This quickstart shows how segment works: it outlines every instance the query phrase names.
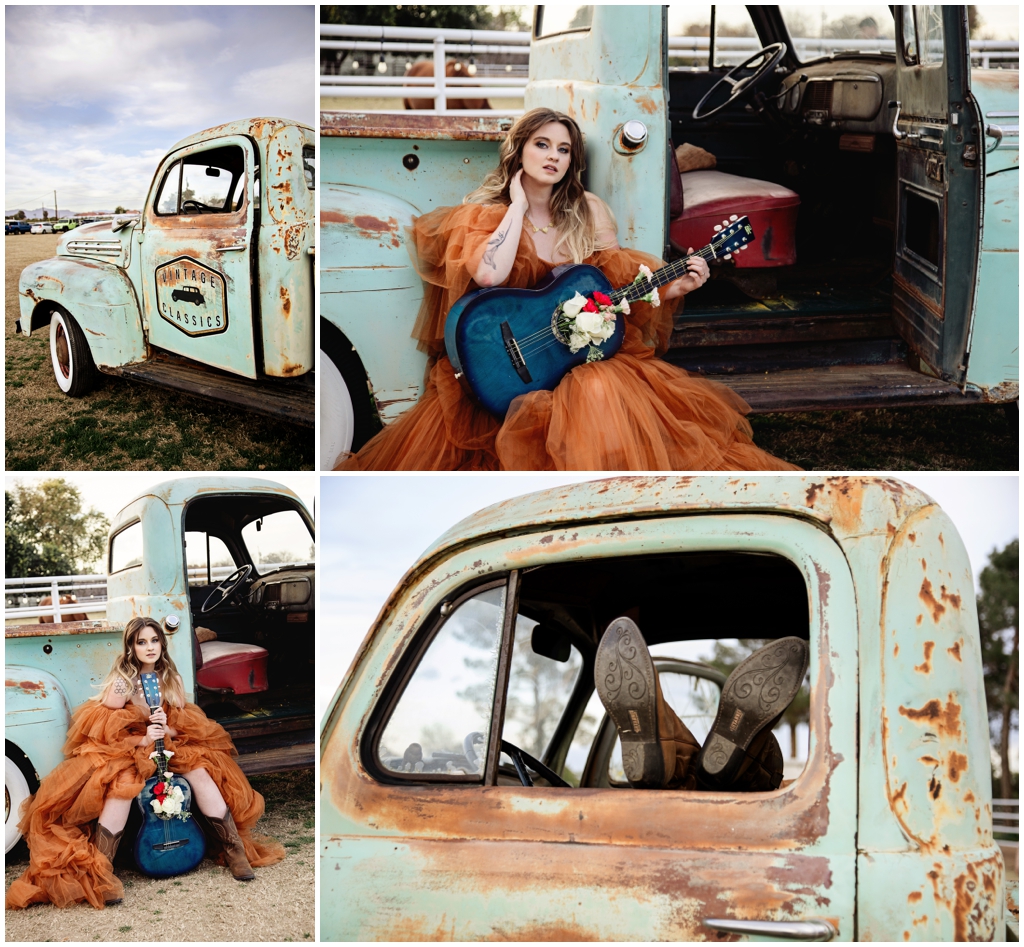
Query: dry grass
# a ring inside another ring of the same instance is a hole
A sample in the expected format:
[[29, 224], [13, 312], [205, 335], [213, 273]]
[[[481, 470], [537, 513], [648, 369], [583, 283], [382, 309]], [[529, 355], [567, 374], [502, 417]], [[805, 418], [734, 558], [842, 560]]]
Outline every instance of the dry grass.
[[6, 269], [5, 332], [6, 466], [7, 470], [274, 470], [313, 469], [313, 430], [258, 416], [214, 402], [102, 375], [98, 389], [77, 400], [62, 395], [52, 377], [47, 331], [36, 332], [28, 339], [14, 333], [14, 324], [19, 315], [18, 276], [25, 265], [54, 255], [58, 235], [5, 235]]
[[[246, 883], [236, 882], [227, 870], [206, 859], [197, 870], [177, 878], [153, 879], [132, 870], [117, 868], [125, 887], [124, 902], [99, 912], [86, 904], [61, 910], [47, 904], [20, 911], [5, 911], [6, 941], [138, 942], [143, 941], [315, 941], [315, 905], [314, 776], [312, 769], [252, 778], [252, 783], [267, 799], [266, 814], [257, 827], [257, 833], [273, 836], [286, 845], [287, 857], [276, 865], [256, 870], [256, 880]], [[7, 885], [27, 866], [27, 849], [22, 841], [8, 855], [6, 869]]]

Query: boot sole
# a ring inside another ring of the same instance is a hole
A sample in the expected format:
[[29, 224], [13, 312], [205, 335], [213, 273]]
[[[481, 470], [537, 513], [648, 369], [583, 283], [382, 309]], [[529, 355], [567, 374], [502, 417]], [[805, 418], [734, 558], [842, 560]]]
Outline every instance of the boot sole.
[[661, 786], [664, 776], [664, 762], [657, 729], [655, 669], [644, 639], [635, 623], [627, 618], [618, 618], [609, 625], [598, 647], [595, 664], [595, 687], [615, 726], [621, 742], [624, 772], [632, 787], [656, 788]]
[[808, 643], [796, 637], [786, 637], [766, 646], [740, 663], [726, 681], [714, 723], [697, 759], [697, 778], [711, 789], [729, 789], [751, 743], [766, 726], [774, 724], [796, 696], [804, 679], [809, 661]]

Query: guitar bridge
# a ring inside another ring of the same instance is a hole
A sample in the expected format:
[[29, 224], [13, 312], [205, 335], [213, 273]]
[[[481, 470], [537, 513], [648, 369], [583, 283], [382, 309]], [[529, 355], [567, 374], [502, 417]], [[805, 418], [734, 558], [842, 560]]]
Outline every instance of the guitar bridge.
[[525, 383], [529, 383], [533, 380], [516, 340], [507, 321], [501, 323], [501, 333], [505, 348], [511, 362], [520, 379]]
[[189, 844], [189, 838], [185, 838], [183, 839], [173, 840], [155, 844], [152, 846], [153, 850], [161, 852], [170, 851]]

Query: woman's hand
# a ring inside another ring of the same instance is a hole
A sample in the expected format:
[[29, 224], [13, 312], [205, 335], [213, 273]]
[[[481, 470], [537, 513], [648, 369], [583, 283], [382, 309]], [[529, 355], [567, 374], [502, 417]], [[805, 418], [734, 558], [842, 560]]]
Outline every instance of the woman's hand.
[[166, 712], [161, 706], [151, 713], [149, 720], [154, 724], [158, 724], [166, 728], [167, 720]]
[[[687, 259], [687, 271], [686, 275], [668, 284], [662, 294], [663, 299], [672, 299], [680, 297], [701, 287], [710, 277], [710, 273], [707, 262], [702, 257], [692, 256]], [[692, 247], [686, 252], [693, 253]]]
[[525, 214], [529, 209], [529, 203], [522, 185], [521, 179], [524, 172], [521, 168], [512, 178], [509, 185], [509, 193], [511, 206], [520, 210]]
[[145, 737], [141, 746], [148, 746], [156, 742], [156, 740], [161, 739], [165, 736], [165, 732], [164, 727], [158, 724], [151, 724], [147, 729]]

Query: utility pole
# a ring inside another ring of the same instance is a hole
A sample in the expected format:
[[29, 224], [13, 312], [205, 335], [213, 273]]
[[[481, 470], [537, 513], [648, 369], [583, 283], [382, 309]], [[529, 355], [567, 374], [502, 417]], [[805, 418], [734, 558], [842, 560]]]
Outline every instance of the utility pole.
[[56, 191], [54, 190], [55, 212], [55, 220], [59, 219], [59, 214], [58, 210], [57, 205]]

